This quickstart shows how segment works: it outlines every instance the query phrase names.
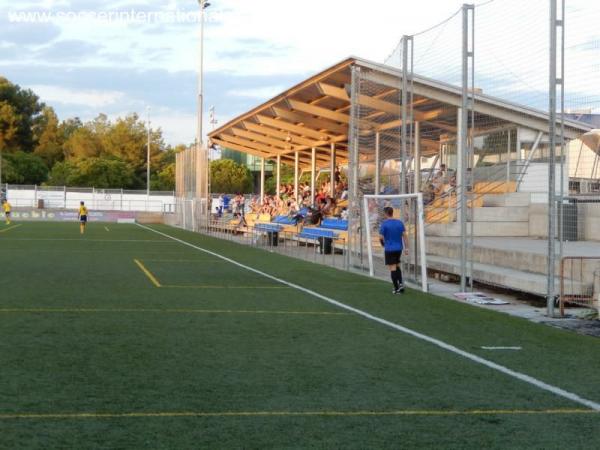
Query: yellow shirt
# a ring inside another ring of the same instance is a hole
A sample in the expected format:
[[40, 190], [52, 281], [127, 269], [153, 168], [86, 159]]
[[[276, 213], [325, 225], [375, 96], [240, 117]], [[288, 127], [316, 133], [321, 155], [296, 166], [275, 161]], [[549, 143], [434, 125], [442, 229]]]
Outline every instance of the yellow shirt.
[[87, 216], [88, 212], [87, 207], [84, 206], [80, 206], [79, 211], [79, 216]]
[[5, 213], [7, 213], [11, 212], [11, 206], [8, 202], [4, 202], [6, 203], [3, 203], [3, 208]]

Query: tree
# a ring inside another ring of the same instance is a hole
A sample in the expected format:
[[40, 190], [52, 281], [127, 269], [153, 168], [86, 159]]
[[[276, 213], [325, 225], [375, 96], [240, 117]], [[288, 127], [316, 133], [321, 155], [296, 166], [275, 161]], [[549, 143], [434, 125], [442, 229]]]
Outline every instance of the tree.
[[46, 181], [48, 174], [48, 169], [43, 160], [38, 156], [20, 151], [14, 153], [5, 155], [4, 159], [5, 163], [3, 167], [3, 181], [7, 183], [18, 184], [23, 184], [38, 185]]
[[0, 77], [0, 104], [7, 104], [11, 106], [16, 120], [16, 131], [11, 139], [4, 143], [9, 151], [15, 151], [19, 150], [27, 152], [32, 152], [36, 145], [34, 130], [40, 119], [44, 104], [39, 101], [39, 97], [30, 90], [21, 88], [21, 87], [10, 82], [6, 78]]
[[167, 166], [162, 170], [156, 173], [151, 179], [151, 189], [157, 191], [175, 191], [175, 173], [176, 167], [175, 162]]
[[35, 154], [43, 159], [48, 167], [52, 167], [56, 162], [64, 159], [63, 147], [64, 143], [64, 137], [62, 136], [57, 115], [51, 107], [45, 107], [38, 128], [37, 146], [34, 151]]
[[50, 172], [48, 180], [48, 184], [52, 186], [71, 186], [71, 180], [77, 168], [75, 163], [68, 161], [63, 161], [55, 163]]
[[248, 168], [228, 159], [223, 159], [212, 161], [210, 166], [211, 180], [211, 192], [227, 193], [231, 194], [239, 192], [244, 193], [250, 193], [252, 190], [252, 177]]
[[14, 139], [18, 129], [19, 118], [14, 107], [5, 101], [0, 101], [0, 152], [6, 149]]
[[102, 144], [99, 138], [89, 126], [84, 126], [73, 131], [73, 132], [63, 146], [67, 159], [72, 160], [82, 160], [82, 159], [98, 157], [102, 154]]
[[87, 158], [87, 159], [76, 161], [67, 161], [56, 163], [50, 174], [50, 184], [54, 185], [77, 186], [87, 186], [99, 188], [131, 188], [134, 183], [134, 177], [133, 170], [124, 162], [116, 159], [102, 158]]

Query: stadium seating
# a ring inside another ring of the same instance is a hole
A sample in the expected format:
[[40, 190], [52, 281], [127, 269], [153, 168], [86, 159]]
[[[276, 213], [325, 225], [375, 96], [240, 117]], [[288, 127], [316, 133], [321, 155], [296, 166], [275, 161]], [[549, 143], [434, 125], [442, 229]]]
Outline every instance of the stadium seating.
[[322, 242], [327, 239], [330, 245], [333, 240], [340, 244], [345, 244], [348, 237], [348, 221], [346, 220], [331, 218], [327, 218], [322, 221], [320, 226], [316, 227], [304, 227], [298, 237], [300, 238]]

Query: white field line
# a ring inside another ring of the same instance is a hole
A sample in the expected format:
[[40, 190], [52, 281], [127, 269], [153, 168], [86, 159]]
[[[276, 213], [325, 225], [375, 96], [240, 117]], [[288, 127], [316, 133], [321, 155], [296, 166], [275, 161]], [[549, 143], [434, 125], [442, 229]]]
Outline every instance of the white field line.
[[481, 349], [488, 350], [510, 350], [517, 351], [522, 350], [522, 347], [518, 346], [482, 346]]
[[445, 342], [373, 315], [325, 296], [319, 293], [248, 266], [219, 254], [140, 224], [137, 226], [190, 247], [228, 262], [234, 265], [296, 289], [333, 305], [361, 316], [368, 319], [432, 344], [446, 350], [461, 356], [474, 362], [505, 374], [541, 389], [585, 406], [596, 411], [600, 411], [600, 403], [583, 398], [576, 394], [547, 383], [525, 374], [513, 370], [494, 362], [465, 351]]
[[83, 242], [87, 243], [92, 242], [105, 242], [128, 243], [171, 243], [169, 240], [136, 240], [114, 239], [91, 239], [81, 238], [79, 239], [69, 238], [10, 238], [8, 239], [2, 239], [2, 241], [59, 241], [63, 242], [72, 241]]

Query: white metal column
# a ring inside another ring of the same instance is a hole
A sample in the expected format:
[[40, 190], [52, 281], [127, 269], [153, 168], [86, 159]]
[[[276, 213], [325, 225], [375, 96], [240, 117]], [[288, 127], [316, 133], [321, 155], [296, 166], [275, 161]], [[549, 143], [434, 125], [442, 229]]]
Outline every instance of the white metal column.
[[381, 176], [380, 169], [381, 171], [380, 152], [380, 133], [376, 131], [375, 138], [375, 184], [374, 182], [375, 188], [375, 195], [379, 195], [381, 191], [380, 184], [381, 180]]
[[311, 151], [311, 201], [311, 205], [314, 205], [314, 201], [316, 193], [315, 191], [316, 179], [316, 148], [313, 147]]
[[330, 162], [330, 171], [331, 169], [330, 178], [330, 194], [332, 198], [335, 198], [336, 192], [336, 185], [335, 187], [336, 182], [335, 178], [336, 164], [336, 148], [335, 143], [331, 143], [330, 154], [331, 161]]
[[281, 156], [277, 154], [277, 160], [276, 165], [277, 163], [276, 186], [276, 196], [279, 196], [281, 183]]
[[414, 193], [420, 192], [421, 188], [421, 145], [420, 126], [420, 122], [416, 121], [414, 124], [414, 132], [415, 136], [414, 145]]
[[260, 171], [260, 204], [264, 204], [265, 188], [265, 158], [263, 157], [261, 158]]
[[299, 152], [297, 151], [295, 152], [294, 169], [294, 189], [296, 201], [300, 204], [299, 181]]

